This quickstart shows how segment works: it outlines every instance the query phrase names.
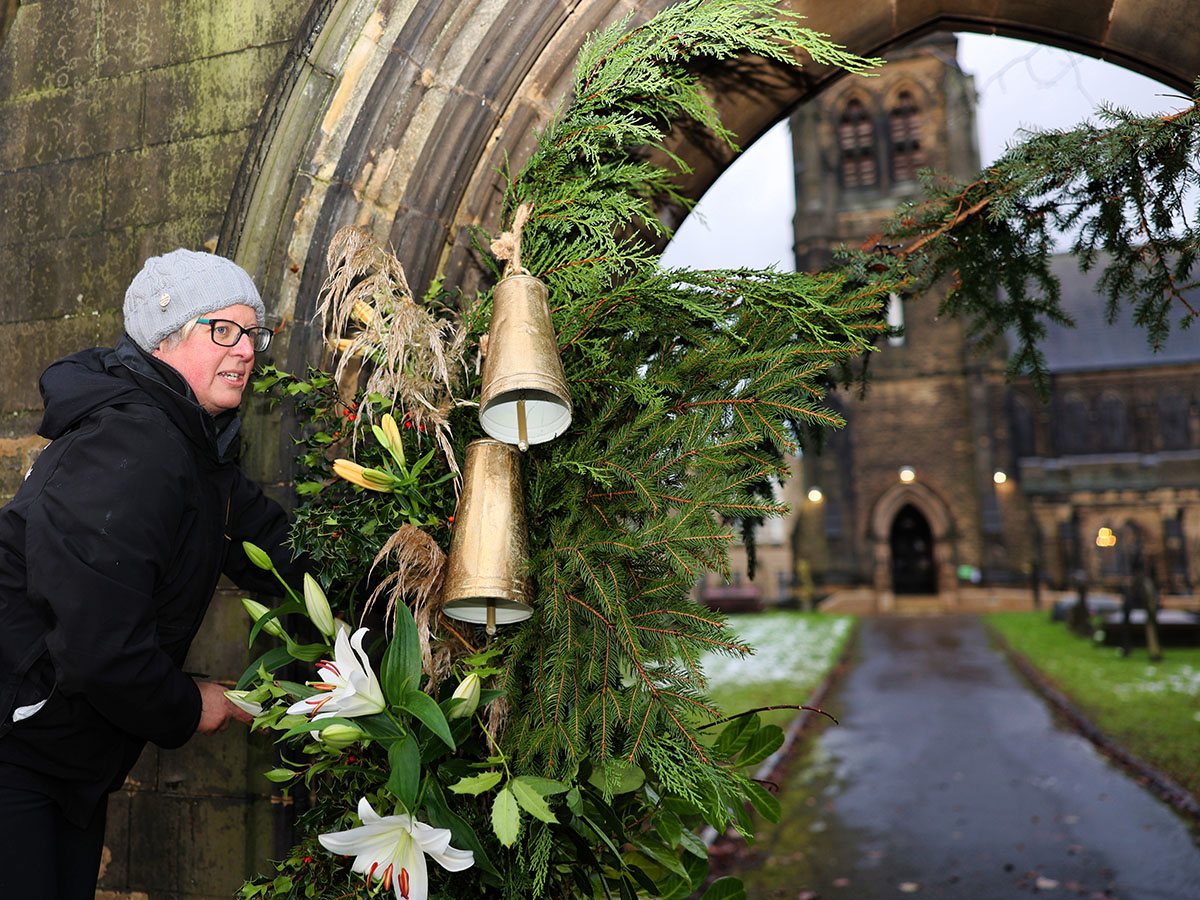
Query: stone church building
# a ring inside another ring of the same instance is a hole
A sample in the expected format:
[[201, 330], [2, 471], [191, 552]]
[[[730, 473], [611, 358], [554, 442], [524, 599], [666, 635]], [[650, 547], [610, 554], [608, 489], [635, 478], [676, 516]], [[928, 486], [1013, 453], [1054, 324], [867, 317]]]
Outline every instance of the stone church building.
[[[1085, 273], [1065, 254], [1055, 261], [1065, 311], [1078, 323], [1075, 329], [1052, 326], [1042, 348], [1052, 377], [1051, 396], [1043, 400], [1025, 381], [1005, 382], [1005, 347], [978, 353], [962, 320], [938, 316], [939, 293], [891, 305], [888, 316], [905, 331], [869, 360], [869, 389], [837, 389], [828, 399], [848, 424], [830, 435], [824, 450], [794, 461], [794, 483], [784, 488], [793, 515], [764, 529], [758, 550], [760, 572], [751, 584], [739, 573], [733, 585], [705, 584], [701, 596], [730, 608], [795, 600], [797, 595], [870, 597], [866, 607], [886, 611], [899, 602], [931, 609], [958, 609], [1000, 590], [1032, 586], [1067, 589], [1081, 576], [1092, 586], [1118, 591], [1137, 560], [1142, 560], [1165, 593], [1191, 595], [1200, 574], [1200, 339], [1178, 329], [1157, 353], [1127, 315], [1109, 326], [1093, 273]], [[965, 179], [978, 170], [972, 79], [957, 67], [954, 36], [943, 32], [893, 53], [877, 78], [842, 80], [792, 116], [797, 206], [794, 223], [797, 270], [814, 271], [828, 261], [837, 246], [868, 243], [899, 203], [921, 198], [917, 172], [926, 167]]]

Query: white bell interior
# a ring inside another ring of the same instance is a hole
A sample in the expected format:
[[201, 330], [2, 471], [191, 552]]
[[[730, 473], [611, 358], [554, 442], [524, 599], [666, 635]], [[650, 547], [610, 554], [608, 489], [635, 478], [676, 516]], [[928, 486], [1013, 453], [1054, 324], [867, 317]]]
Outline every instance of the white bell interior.
[[525, 404], [526, 442], [531, 445], [550, 441], [565, 432], [571, 421], [571, 407], [555, 394], [541, 390], [523, 389], [501, 393], [487, 403], [480, 411], [481, 427], [493, 438], [508, 444], [519, 444], [518, 401], [523, 399]]

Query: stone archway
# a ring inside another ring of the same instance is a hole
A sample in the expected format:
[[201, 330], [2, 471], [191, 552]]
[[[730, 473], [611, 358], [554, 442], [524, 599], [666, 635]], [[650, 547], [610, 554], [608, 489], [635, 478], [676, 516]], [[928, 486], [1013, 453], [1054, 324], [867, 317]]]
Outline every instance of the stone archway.
[[[222, 230], [221, 250], [232, 254], [254, 274], [266, 296], [278, 298], [276, 312], [302, 325], [309, 318], [324, 271], [323, 252], [332, 234], [344, 224], [360, 223], [396, 250], [418, 294], [437, 276], [451, 286], [474, 287], [480, 277], [469, 236], [471, 227], [497, 231], [500, 167], [520, 165], [534, 146], [534, 135], [570, 91], [573, 59], [587, 34], [627, 15], [642, 21], [667, 5], [668, 0], [482, 0], [461, 3], [391, 0], [314, 0], [263, 111], [238, 176]], [[1011, 0], [886, 0], [848, 5], [827, 0], [790, 0], [809, 28], [828, 33], [854, 51], [868, 56], [936, 30], [966, 30], [1018, 37], [1067, 48], [1124, 65], [1188, 92], [1200, 66], [1200, 25], [1184, 4], [1162, 0], [1030, 4]], [[715, 99], [727, 124], [746, 145], [841, 74], [818, 65], [795, 73], [763, 72], [751, 91], [724, 82]], [[694, 169], [682, 184], [682, 194], [698, 198], [731, 161], [724, 148], [695, 134], [679, 134], [675, 151]], [[288, 356], [293, 367], [311, 357], [316, 348], [305, 326], [295, 329]], [[678, 224], [683, 210], [667, 208], [661, 214], [665, 221]]]
[[882, 493], [872, 508], [867, 538], [872, 547], [874, 562], [874, 586], [876, 607], [881, 611], [891, 611], [895, 606], [896, 594], [905, 592], [896, 585], [898, 562], [894, 557], [894, 547], [899, 537], [901, 543], [915, 535], [896, 535], [896, 529], [906, 512], [911, 511], [918, 522], [919, 536], [933, 544], [927, 550], [931, 563], [931, 571], [922, 574], [903, 588], [915, 587], [917, 582], [933, 587], [930, 593], [936, 594], [943, 609], [957, 605], [957, 593], [953, 546], [955, 528], [949, 507], [941, 497], [923, 483], [895, 483]]

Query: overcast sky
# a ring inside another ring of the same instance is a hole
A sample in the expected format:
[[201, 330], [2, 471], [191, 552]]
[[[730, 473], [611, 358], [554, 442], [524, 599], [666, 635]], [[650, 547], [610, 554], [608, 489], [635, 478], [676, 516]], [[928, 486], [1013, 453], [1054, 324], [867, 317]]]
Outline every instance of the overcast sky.
[[[1068, 128], [1089, 117], [1100, 103], [1109, 103], [1147, 113], [1186, 107], [1188, 99], [1159, 83], [1110, 64], [1054, 48], [994, 36], [960, 34], [958, 63], [975, 78], [980, 153], [984, 164], [993, 161], [1016, 136], [1019, 129]], [[790, 141], [785, 120], [752, 145], [717, 181], [682, 225], [663, 257], [663, 265], [702, 268], [767, 267], [793, 270], [791, 221], [795, 210]]]

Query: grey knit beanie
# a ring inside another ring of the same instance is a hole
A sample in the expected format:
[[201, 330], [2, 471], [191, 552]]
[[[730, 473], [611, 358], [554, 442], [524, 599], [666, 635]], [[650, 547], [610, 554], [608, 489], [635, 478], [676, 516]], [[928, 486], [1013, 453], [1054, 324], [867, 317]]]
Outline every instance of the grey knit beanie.
[[228, 259], [209, 253], [181, 249], [147, 259], [125, 292], [124, 311], [124, 329], [143, 350], [152, 353], [164, 339], [192, 319], [238, 303], [254, 308], [258, 324], [265, 324], [265, 307], [251, 278], [240, 266]]

